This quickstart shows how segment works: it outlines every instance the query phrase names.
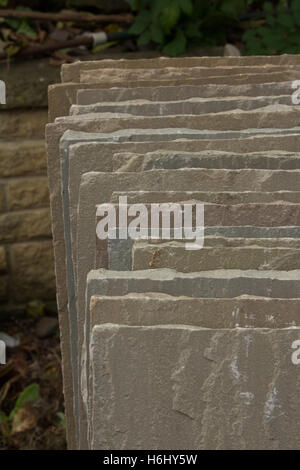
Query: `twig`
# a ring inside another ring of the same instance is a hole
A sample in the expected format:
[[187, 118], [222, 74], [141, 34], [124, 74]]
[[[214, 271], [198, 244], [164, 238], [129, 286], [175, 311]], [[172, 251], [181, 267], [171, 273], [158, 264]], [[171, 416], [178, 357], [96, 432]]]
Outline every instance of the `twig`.
[[84, 14], [73, 12], [47, 13], [32, 11], [24, 11], [5, 9], [0, 9], [0, 17], [7, 18], [24, 19], [28, 19], [44, 21], [67, 21], [79, 23], [85, 22], [86, 23], [110, 23], [114, 22], [119, 23], [131, 23], [134, 21], [134, 17], [131, 13], [125, 14], [98, 15], [92, 14]]
[[[56, 41], [52, 44], [47, 44], [36, 46], [29, 46], [25, 48], [20, 50], [17, 54], [10, 56], [11, 58], [20, 57], [40, 55], [48, 55], [55, 51], [62, 49], [71, 48], [75, 48], [83, 45], [88, 47], [93, 45], [93, 38], [90, 36], [81, 36], [75, 39], [63, 41]], [[7, 57], [9, 56], [5, 53], [0, 53], [0, 60], [9, 58]]]

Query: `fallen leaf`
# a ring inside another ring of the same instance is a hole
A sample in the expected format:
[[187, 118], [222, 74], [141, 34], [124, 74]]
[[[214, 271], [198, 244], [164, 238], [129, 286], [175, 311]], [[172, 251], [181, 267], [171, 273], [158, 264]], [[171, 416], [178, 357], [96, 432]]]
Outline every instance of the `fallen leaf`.
[[13, 418], [12, 429], [12, 434], [14, 434], [30, 430], [36, 427], [37, 423], [37, 416], [35, 411], [33, 407], [29, 404], [25, 404], [16, 412]]

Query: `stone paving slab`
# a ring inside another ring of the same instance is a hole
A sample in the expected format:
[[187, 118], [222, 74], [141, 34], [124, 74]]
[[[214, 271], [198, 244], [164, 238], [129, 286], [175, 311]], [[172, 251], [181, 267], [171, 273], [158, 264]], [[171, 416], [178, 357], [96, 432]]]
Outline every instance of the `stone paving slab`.
[[[299, 320], [299, 299], [288, 299], [288, 300], [243, 296], [232, 299], [222, 299], [175, 297], [165, 294], [154, 293], [138, 294], [134, 293], [123, 296], [110, 297], [102, 296], [92, 296], [90, 304], [90, 334], [88, 338], [88, 352], [90, 347], [90, 336], [95, 325], [99, 325], [107, 323], [133, 326], [138, 325], [148, 326], [153, 325], [188, 325], [206, 328], [284, 328], [297, 325]], [[92, 395], [92, 371], [90, 367], [89, 394]], [[89, 395], [89, 416], [92, 408], [92, 399]]]
[[[291, 359], [294, 341], [299, 341], [299, 328], [275, 330], [261, 329], [234, 330], [206, 329], [188, 326], [136, 326], [104, 324], [94, 327], [91, 347], [93, 370], [93, 411], [91, 448], [105, 450], [116, 449], [225, 449], [265, 449], [298, 449], [300, 445], [299, 434], [300, 429], [299, 384], [297, 370]], [[116, 433], [116, 428], [122, 432]]]
[[252, 78], [259, 75], [273, 75], [284, 76], [284, 74], [293, 76], [300, 68], [299, 66], [282, 66], [267, 65], [263, 66], [251, 66], [205, 67], [169, 67], [149, 69], [147, 68], [125, 69], [108, 68], [102, 69], [80, 70], [80, 82], [88, 84], [93, 83], [111, 82], [112, 86], [115, 82], [140, 81], [147, 81], [156, 80], [167, 81], [179, 79], [181, 80], [188, 79], [198, 79], [199, 83], [214, 83], [220, 78], [222, 84], [227, 79], [234, 80], [236, 79], [243, 80], [246, 76], [251, 83]]
[[[127, 88], [136, 88], [159, 87], [163, 88], [172, 86], [178, 90], [186, 86], [201, 86], [205, 89], [210, 86], [215, 86], [215, 95], [212, 97], [223, 96], [243, 96], [243, 87], [261, 86], [261, 93], [257, 93], [257, 89], [255, 88], [249, 91], [250, 96], [259, 96], [264, 93], [265, 84], [269, 84], [266, 93], [270, 96], [276, 94], [276, 85], [289, 82], [289, 86], [283, 94], [293, 94], [295, 91], [292, 86], [293, 82], [298, 79], [299, 73], [295, 71], [293, 72], [285, 72], [265, 74], [250, 74], [246, 76], [240, 75], [231, 76], [228, 84], [228, 77], [217, 77], [213, 79], [202, 79], [201, 84], [199, 79], [188, 79], [137, 81], [126, 81]], [[78, 90], [87, 89], [107, 89], [111, 88], [112, 82], [105, 82], [89, 84], [75, 83], [61, 84], [50, 86], [48, 94], [49, 100], [49, 119], [52, 123], [58, 116], [65, 116], [69, 114], [70, 106], [77, 103], [77, 94]], [[212, 90], [211, 88], [196, 96], [204, 98], [212, 95]], [[113, 82], [114, 88], [124, 87], [124, 81]], [[163, 100], [169, 100], [166, 95]], [[230, 87], [236, 89], [231, 91]], [[178, 100], [180, 95], [178, 91]], [[272, 83], [272, 88], [269, 87]], [[277, 93], [282, 95], [282, 92]]]
[[266, 65], [283, 66], [300, 66], [299, 56], [295, 55], [288, 55], [284, 54], [279, 56], [260, 56], [238, 57], [203, 57], [169, 58], [163, 57], [151, 59], [136, 59], [126, 60], [128, 59], [115, 60], [111, 59], [98, 61], [79, 61], [72, 64], [64, 64], [62, 67], [61, 77], [63, 82], [78, 82], [80, 78], [80, 72], [85, 71], [92, 70], [96, 68], [103, 69], [110, 67], [121, 69], [126, 69], [147, 68], [152, 69], [169, 67], [171, 66], [180, 68], [185, 67], [204, 67], [249, 66], [256, 66], [260, 65], [263, 69]]
[[204, 247], [199, 250], [188, 251], [185, 245], [179, 241], [172, 241], [159, 244], [152, 244], [146, 241], [136, 241], [133, 247], [132, 258], [133, 262], [132, 266], [133, 270], [140, 270], [159, 268], [168, 268], [175, 269], [180, 272], [197, 272], [218, 269], [236, 269], [279, 270], [286, 271], [300, 269], [300, 252], [299, 248], [267, 247], [247, 246], [249, 247]]
[[80, 115], [92, 113], [122, 113], [140, 116], [152, 116], [182, 114], [192, 114], [196, 115], [222, 112], [237, 109], [248, 111], [275, 104], [293, 106], [291, 94], [290, 95], [266, 97], [250, 97], [211, 99], [192, 98], [188, 100], [178, 101], [162, 101], [153, 103], [146, 100], [137, 100], [121, 102], [117, 103], [113, 102], [109, 103], [99, 103], [85, 106], [77, 105], [72, 105], [70, 109], [70, 115]]
[[235, 169], [249, 168], [264, 169], [300, 169], [300, 154], [287, 152], [263, 152], [241, 153], [214, 151], [198, 152], [199, 153], [158, 151], [144, 154], [135, 154], [131, 152], [115, 154], [113, 157], [113, 171], [144, 171], [154, 169], [173, 169], [186, 167], [187, 168], [212, 168]]
[[[137, 87], [133, 88], [121, 87], [117, 87], [102, 89], [97, 89], [95, 85], [85, 85], [84, 88], [77, 90], [77, 97], [74, 101], [73, 106], [81, 106], [94, 105], [97, 103], [116, 103], [135, 100], [142, 101], [146, 100], [152, 103], [181, 101], [193, 99], [197, 99], [204, 103], [209, 100], [213, 102], [218, 99], [230, 101], [248, 97], [250, 101], [255, 101], [272, 97], [291, 96], [296, 91], [293, 87], [293, 81], [285, 82], [272, 82], [256, 84], [247, 84], [236, 86], [229, 84], [183, 85], [179, 87], [175, 86]], [[73, 84], [71, 90], [75, 89]]]
[[[62, 331], [68, 332], [68, 318], [66, 313], [67, 309], [66, 289], [65, 271], [61, 260], [64, 259], [64, 238], [62, 227], [59, 223], [60, 217], [62, 217], [62, 213], [59, 209], [60, 205], [60, 191], [59, 180], [57, 176], [60, 172], [59, 163], [56, 156], [56, 149], [55, 142], [59, 143], [60, 131], [54, 134], [53, 139], [48, 140], [48, 150], [50, 151], [48, 157], [50, 184], [52, 191], [51, 197], [52, 207], [52, 212], [57, 214], [54, 218], [54, 229], [55, 237], [54, 246], [56, 255], [56, 259], [60, 260], [60, 269], [56, 273], [57, 277], [58, 295], [58, 302], [62, 327]], [[267, 138], [267, 141], [251, 140], [251, 144], [256, 150], [258, 142], [263, 143], [263, 147], [269, 148], [273, 146], [277, 148], [282, 146], [285, 149], [291, 145], [291, 141], [286, 139], [283, 143], [282, 139], [280, 143], [272, 138]], [[221, 142], [208, 141], [202, 143], [203, 148], [214, 146], [226, 147], [234, 148], [236, 144], [239, 147], [243, 146], [248, 148], [250, 142], [241, 143], [240, 141], [235, 142], [219, 141]], [[175, 144], [179, 147], [177, 148], [194, 150], [202, 146], [196, 142], [183, 142]], [[65, 357], [67, 354], [66, 350], [68, 347], [68, 333], [66, 333], [62, 342], [62, 348], [65, 349]], [[128, 143], [123, 150], [130, 149], [138, 152], [139, 148], [134, 146], [137, 144]], [[293, 150], [297, 145], [297, 135], [292, 142]], [[162, 145], [171, 148], [172, 143], [167, 142]], [[116, 149], [118, 144], [109, 144]], [[154, 144], [157, 150], [160, 144]], [[134, 131], [132, 135], [136, 135], [137, 131]], [[152, 150], [156, 149], [152, 145]], [[62, 237], [58, 234], [62, 232]]]
[[[62, 213], [60, 195], [61, 191], [59, 178], [60, 172], [60, 163], [57, 157], [57, 151], [59, 139], [65, 128], [58, 125], [57, 131], [55, 126], [49, 125], [47, 131], [48, 162], [49, 174], [49, 179], [51, 194], [51, 203], [53, 218], [54, 247], [56, 259], [60, 261], [60, 269], [56, 271], [58, 295], [58, 305], [63, 339], [62, 340], [62, 347], [64, 358], [68, 355], [69, 328], [67, 312], [66, 283], [65, 270], [63, 262], [65, 258], [64, 235], [62, 221]], [[280, 144], [275, 138], [268, 138], [267, 141], [255, 140], [251, 140], [242, 144], [240, 140], [228, 142], [224, 141], [217, 142], [209, 140], [200, 144], [199, 142], [188, 142], [176, 143], [179, 149], [184, 150], [193, 150], [204, 148], [214, 147], [225, 148], [234, 150], [236, 145], [240, 149], [246, 151], [246, 148], [253, 146], [253, 150], [257, 148], [258, 142], [262, 144], [262, 151], [264, 146], [268, 148], [275, 146], [275, 148], [282, 147], [289, 150], [292, 142], [292, 150], [296, 149], [298, 136], [295, 135], [293, 141], [288, 140], [280, 141]], [[126, 138], [130, 140], [138, 134], [141, 130], [136, 130], [131, 133], [125, 132], [120, 136], [114, 135], [112, 139], [115, 142]], [[156, 150], [160, 148], [171, 148], [172, 142], [153, 143], [152, 149], [149, 142], [149, 150]], [[124, 150], [132, 150], [139, 152], [140, 150], [136, 144], [130, 143], [124, 146]], [[98, 124], [92, 127], [90, 123], [88, 127], [95, 131], [99, 129]], [[77, 128], [82, 129], [82, 124], [76, 123]], [[109, 144], [116, 149], [119, 144]], [[70, 364], [64, 368], [71, 371]], [[148, 139], [150, 135], [146, 134], [145, 138]]]

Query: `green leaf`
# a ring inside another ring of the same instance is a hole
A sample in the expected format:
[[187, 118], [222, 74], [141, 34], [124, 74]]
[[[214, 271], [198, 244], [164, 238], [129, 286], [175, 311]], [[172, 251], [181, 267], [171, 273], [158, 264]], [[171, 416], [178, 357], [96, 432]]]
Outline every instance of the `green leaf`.
[[165, 7], [165, 3], [161, 0], [152, 0], [151, 5], [151, 13], [153, 18], [156, 19], [157, 19], [159, 15], [160, 15], [162, 11]]
[[300, 0], [292, 0], [291, 4], [291, 8], [292, 10], [295, 23], [298, 26], [300, 26]]
[[58, 412], [57, 415], [59, 422], [58, 424], [64, 428], [66, 428], [66, 417], [64, 413], [62, 412]]
[[223, 13], [228, 17], [233, 19], [237, 19], [238, 17], [239, 12], [241, 8], [241, 2], [236, 1], [232, 0], [223, 0], [221, 7], [221, 12]]
[[8, 0], [0, 0], [0, 6], [2, 7], [6, 7], [8, 4]]
[[264, 12], [268, 14], [274, 14], [274, 11], [273, 6], [271, 2], [268, 1], [264, 3], [263, 8]]
[[179, 0], [179, 4], [180, 8], [185, 14], [190, 16], [194, 12], [194, 8], [193, 4], [191, 0]]
[[9, 420], [9, 418], [5, 413], [1, 411], [0, 414], [0, 425], [4, 424], [5, 423]]
[[288, 13], [284, 13], [286, 14], [282, 14], [278, 15], [278, 20], [279, 24], [288, 28], [292, 29], [294, 26], [294, 20], [292, 15]]
[[136, 18], [135, 22], [134, 23], [129, 30], [129, 32], [135, 34], [139, 35], [140, 34], [148, 27], [151, 22], [151, 13], [148, 11], [142, 11]]
[[41, 317], [44, 313], [45, 308], [45, 304], [41, 301], [37, 299], [38, 300], [33, 300], [28, 303], [26, 309], [26, 313], [28, 317], [33, 319], [36, 320]]
[[175, 4], [169, 4], [169, 6], [165, 7], [162, 12], [160, 18], [160, 22], [163, 29], [168, 35], [176, 24], [177, 24], [180, 17], [180, 9], [178, 5], [179, 4], [173, 3]]
[[19, 396], [17, 400], [14, 408], [10, 414], [9, 417], [10, 421], [16, 413], [24, 404], [29, 403], [34, 403], [38, 400], [39, 396], [40, 389], [38, 384], [34, 383], [29, 386], [23, 390], [23, 391]]
[[130, 6], [133, 11], [136, 11], [146, 6], [146, 2], [141, 0], [126, 0], [126, 1]]
[[139, 46], [147, 45], [151, 40], [151, 32], [149, 29], [145, 31], [139, 37], [137, 42]]
[[163, 49], [163, 52], [172, 57], [177, 56], [184, 53], [186, 49], [187, 41], [187, 40], [184, 34], [181, 30], [178, 30], [175, 37], [173, 41], [169, 42]]
[[26, 35], [30, 37], [36, 37], [37, 35], [36, 31], [32, 28], [28, 22], [29, 21], [23, 20], [17, 30], [17, 34], [22, 34]]
[[185, 31], [186, 36], [189, 38], [201, 38], [202, 36], [202, 35], [200, 23], [201, 22], [189, 21], [186, 26]]
[[164, 40], [164, 34], [162, 29], [159, 24], [156, 23], [152, 23], [150, 28], [151, 38], [155, 43], [162, 44]]
[[21, 23], [21, 20], [13, 19], [6, 18], [5, 21], [11, 29], [16, 30], [17, 30]]

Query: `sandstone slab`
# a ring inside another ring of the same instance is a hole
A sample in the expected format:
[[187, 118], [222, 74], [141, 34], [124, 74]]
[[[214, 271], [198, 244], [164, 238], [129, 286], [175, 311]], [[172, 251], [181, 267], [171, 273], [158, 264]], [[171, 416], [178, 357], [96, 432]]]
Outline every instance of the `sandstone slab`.
[[[293, 352], [292, 345], [299, 340], [299, 329], [268, 330], [264, 329], [231, 330], [205, 329], [186, 326], [169, 326], [135, 327], [106, 324], [94, 327], [91, 350], [93, 361], [93, 430], [91, 442], [91, 449], [186, 449], [236, 449], [250, 450], [259, 449], [298, 449], [300, 445], [299, 436], [299, 408], [298, 404], [299, 386], [298, 375], [291, 359]], [[116, 426], [121, 432], [115, 434]]]
[[176, 67], [180, 68], [187, 67], [212, 67], [257, 66], [259, 65], [263, 67], [266, 65], [283, 66], [300, 65], [299, 57], [292, 55], [282, 55], [280, 56], [274, 56], [264, 57], [260, 56], [246, 57], [202, 57], [170, 58], [163, 57], [151, 59], [136, 59], [128, 60], [124, 59], [118, 60], [107, 59], [109, 60], [76, 62], [72, 64], [66, 64], [62, 66], [62, 71], [61, 76], [63, 82], [79, 82], [80, 78], [80, 72], [92, 70], [97, 68], [98, 70], [109, 68], [126, 69], [147, 68], [152, 69], [170, 67]]
[[[241, 99], [241, 97], [247, 97], [255, 100], [275, 96], [285, 96], [291, 94], [292, 87], [292, 83], [288, 81], [286, 82], [271, 82], [259, 84], [246, 84], [237, 86], [233, 86], [229, 84], [223, 85], [219, 84], [195, 85], [182, 85], [181, 87], [171, 86], [143, 87], [128, 88], [124, 87], [116, 87], [104, 89], [97, 89], [91, 85], [86, 85], [86, 88], [78, 89], [77, 96], [74, 100], [74, 104], [81, 106], [95, 105], [97, 103], [107, 103], [111, 102], [118, 103], [123, 101], [142, 100], [146, 100], [152, 103], [160, 102], [189, 100], [197, 98], [204, 101], [209, 100], [214, 101], [217, 97], [221, 100], [225, 98], [229, 100], [232, 98], [237, 99]], [[70, 89], [74, 90], [74, 86]]]
[[109, 82], [112, 84], [121, 82], [125, 83], [129, 81], [152, 81], [159, 80], [167, 82], [174, 80], [181, 80], [198, 79], [199, 83], [216, 83], [219, 78], [222, 84], [229, 79], [234, 81], [237, 78], [241, 80], [246, 77], [250, 82], [253, 77], [261, 75], [265, 75], [282, 76], [296, 73], [300, 67], [295, 65], [291, 66], [282, 66], [266, 65], [264, 66], [251, 66], [203, 67], [169, 67], [149, 69], [142, 68], [130, 69], [120, 69], [112, 68], [85, 70], [80, 70], [80, 82], [85, 84]]
[[233, 99], [226, 98], [222, 99], [200, 99], [194, 98], [182, 101], [160, 102], [153, 103], [149, 101], [130, 101], [117, 103], [101, 103], [85, 106], [73, 105], [70, 110], [70, 115], [80, 115], [92, 113], [107, 113], [128, 114], [140, 116], [155, 116], [181, 114], [192, 114], [196, 115], [229, 111], [237, 109], [248, 111], [276, 104], [282, 105], [293, 106], [290, 94], [285, 96], [263, 97], [253, 98], [249, 97]]
[[251, 246], [245, 247], [204, 247], [200, 250], [189, 251], [184, 244], [178, 241], [172, 241], [159, 244], [152, 244], [145, 241], [136, 241], [134, 245], [132, 254], [133, 264], [133, 270], [161, 268], [168, 268], [175, 269], [180, 272], [197, 272], [218, 269], [238, 269], [277, 270], [288, 271], [300, 268], [300, 250], [296, 248], [277, 248]]

